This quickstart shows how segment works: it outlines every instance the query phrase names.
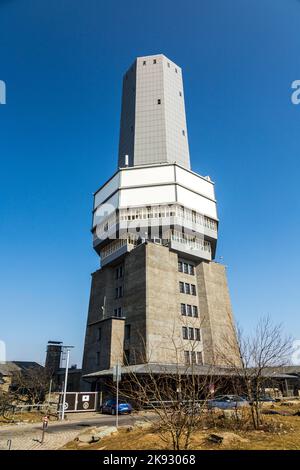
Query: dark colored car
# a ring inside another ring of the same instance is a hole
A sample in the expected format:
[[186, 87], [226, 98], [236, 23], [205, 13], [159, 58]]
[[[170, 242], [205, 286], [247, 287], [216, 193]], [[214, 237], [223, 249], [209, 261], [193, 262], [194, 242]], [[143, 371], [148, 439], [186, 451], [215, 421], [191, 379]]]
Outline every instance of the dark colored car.
[[211, 408], [228, 409], [234, 409], [243, 407], [249, 405], [249, 403], [247, 400], [240, 396], [234, 395], [222, 395], [224, 396], [219, 396], [214, 398], [214, 399], [209, 400], [207, 404], [208, 408], [213, 409]]
[[[117, 414], [116, 413], [116, 407], [117, 409], [116, 399], [110, 399], [105, 402], [102, 406], [102, 413], [107, 413], [113, 415]], [[132, 411], [132, 406], [124, 400], [120, 400], [118, 404], [118, 414], [126, 414], [124, 413], [130, 414]]]

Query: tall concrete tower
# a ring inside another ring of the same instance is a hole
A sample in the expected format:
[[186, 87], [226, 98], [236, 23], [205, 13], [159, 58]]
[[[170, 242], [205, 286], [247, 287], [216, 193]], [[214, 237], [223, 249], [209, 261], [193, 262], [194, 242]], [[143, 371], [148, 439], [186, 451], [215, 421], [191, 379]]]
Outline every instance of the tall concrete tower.
[[[137, 58], [123, 78], [123, 88], [118, 168], [114, 175], [97, 190], [94, 196], [93, 227], [93, 245], [101, 261], [101, 267], [93, 274], [83, 360], [83, 374], [90, 374], [108, 370], [118, 362], [127, 365], [149, 363], [160, 364], [189, 363], [222, 365], [224, 360], [219, 353], [222, 349], [225, 336], [234, 345], [236, 341], [225, 267], [214, 262], [218, 232], [218, 220], [214, 184], [209, 177], [203, 177], [191, 171], [185, 111], [182, 75], [181, 68], [162, 54]], [[233, 348], [233, 356], [239, 361], [237, 350]]]

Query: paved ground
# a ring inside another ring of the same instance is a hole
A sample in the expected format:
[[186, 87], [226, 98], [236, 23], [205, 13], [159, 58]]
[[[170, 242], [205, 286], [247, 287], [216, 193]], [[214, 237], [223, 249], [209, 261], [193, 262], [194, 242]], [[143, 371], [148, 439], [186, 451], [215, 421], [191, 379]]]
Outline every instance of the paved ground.
[[[13, 424], [0, 427], [0, 450], [8, 449], [8, 441], [11, 440], [11, 450], [54, 450], [59, 448], [74, 438], [89, 427], [95, 426], [114, 425], [116, 418], [113, 416], [97, 414], [96, 413], [90, 414], [85, 413], [83, 414], [69, 414], [67, 420], [63, 422], [53, 421], [49, 423], [47, 431], [45, 432], [44, 443], [41, 445], [42, 429], [42, 425], [37, 423], [31, 424]], [[132, 425], [136, 419], [141, 419], [141, 416], [132, 416], [124, 415], [119, 417], [119, 425]]]

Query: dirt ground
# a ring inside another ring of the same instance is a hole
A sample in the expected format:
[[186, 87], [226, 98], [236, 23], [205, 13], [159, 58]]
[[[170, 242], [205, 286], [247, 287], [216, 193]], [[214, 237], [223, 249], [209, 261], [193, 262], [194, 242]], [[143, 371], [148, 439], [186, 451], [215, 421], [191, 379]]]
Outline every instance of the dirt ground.
[[[233, 429], [229, 425], [227, 429], [223, 423], [222, 428], [218, 426], [207, 429], [200, 429], [193, 434], [191, 442], [190, 449], [195, 450], [296, 450], [300, 450], [300, 416], [284, 416], [276, 414], [264, 415], [264, 430], [254, 431], [250, 430], [244, 431]], [[89, 444], [84, 444], [74, 440], [64, 446], [64, 450], [78, 449], [83, 450], [160, 450], [172, 449], [171, 443], [165, 442], [157, 431], [155, 427], [146, 429], [136, 428], [133, 429], [124, 427], [120, 428], [118, 432], [95, 443]], [[300, 411], [300, 402], [287, 406], [278, 404], [270, 406], [266, 408], [274, 411], [293, 413]], [[213, 443], [208, 439], [211, 434], [216, 434], [223, 437], [223, 442], [220, 444]]]

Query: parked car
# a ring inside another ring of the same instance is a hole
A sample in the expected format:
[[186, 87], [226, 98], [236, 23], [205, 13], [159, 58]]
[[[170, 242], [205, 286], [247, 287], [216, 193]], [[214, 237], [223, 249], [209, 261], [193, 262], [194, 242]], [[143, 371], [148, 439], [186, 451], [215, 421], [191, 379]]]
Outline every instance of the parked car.
[[225, 395], [221, 396], [218, 396], [213, 399], [209, 400], [207, 403], [208, 408], [210, 409], [214, 408], [225, 409], [233, 409], [238, 408], [249, 405], [248, 401], [244, 398], [240, 396], [234, 395]]
[[[102, 413], [107, 413], [113, 415], [117, 414], [116, 413], [116, 407], [117, 409], [116, 399], [110, 399], [105, 402], [102, 406]], [[132, 410], [132, 405], [123, 400], [120, 400], [118, 404], [118, 414], [131, 414]]]

